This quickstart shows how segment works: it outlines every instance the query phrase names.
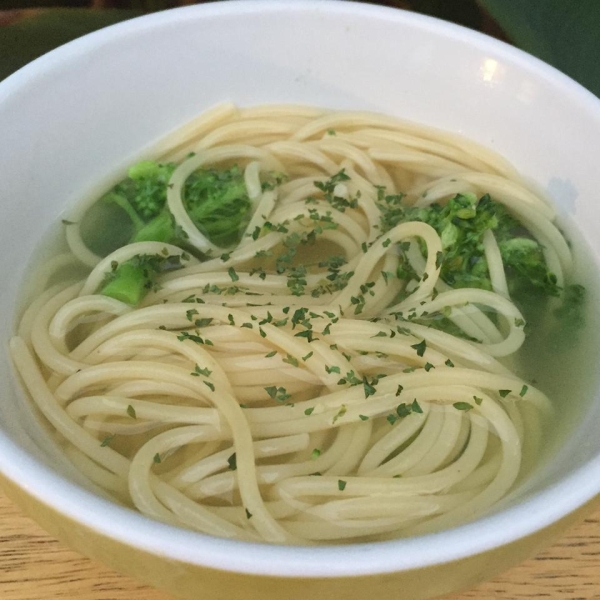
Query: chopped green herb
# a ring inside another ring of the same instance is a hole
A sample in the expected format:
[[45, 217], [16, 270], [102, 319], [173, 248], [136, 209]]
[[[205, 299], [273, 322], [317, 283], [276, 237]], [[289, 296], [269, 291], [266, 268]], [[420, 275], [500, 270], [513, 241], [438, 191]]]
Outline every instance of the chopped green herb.
[[472, 409], [473, 407], [472, 405], [466, 402], [457, 402], [453, 404], [454, 408], [461, 411], [468, 411]]
[[198, 344], [213, 346], [214, 345], [212, 341], [206, 338], [199, 336], [197, 330], [195, 334], [191, 334], [187, 331], [183, 331], [176, 337], [180, 341], [184, 341], [188, 340]]
[[132, 405], [128, 405], [127, 409], [127, 413], [131, 418], [136, 419], [137, 419], [137, 417], [135, 409]]
[[205, 327], [211, 324], [213, 320], [213, 318], [204, 318], [202, 319], [198, 319], [194, 321], [194, 325], [199, 328]]
[[413, 345], [411, 345], [411, 348], [415, 349], [419, 357], [423, 357], [427, 347], [426, 341], [422, 340], [421, 342]]
[[370, 383], [365, 375], [362, 380], [365, 397], [366, 398], [376, 393], [376, 389], [374, 385], [375, 381], [372, 380]]
[[499, 395], [503, 398], [505, 398], [510, 394], [512, 390], [508, 389], [498, 390]]
[[283, 360], [283, 362], [287, 363], [295, 367], [298, 367], [299, 365], [299, 361], [294, 357], [288, 354]]
[[420, 405], [417, 400], [415, 398], [411, 406], [412, 413], [423, 414], [423, 411]]
[[310, 416], [313, 412], [315, 407], [308, 407], [310, 408], [305, 409], [304, 413], [306, 416]]
[[408, 416], [412, 413], [412, 409], [410, 405], [407, 405], [406, 403], [402, 403], [397, 406], [396, 411], [398, 417], [403, 418]]
[[101, 447], [105, 447], [109, 445], [112, 440], [113, 440], [115, 436], [113, 435], [107, 435], [102, 441], [100, 445]]
[[237, 470], [237, 459], [235, 451], [227, 460], [228, 465], [230, 470], [234, 471]]
[[212, 372], [212, 371], [207, 368], [200, 368], [198, 364], [196, 364], [194, 370], [195, 371], [191, 373], [191, 375], [196, 376], [202, 376], [209, 377]]
[[199, 314], [197, 309], [191, 309], [186, 311], [186, 316], [187, 320], [191, 322], [193, 319], [194, 315], [195, 315]]
[[282, 387], [272, 386], [268, 386], [264, 388], [267, 393], [269, 397], [279, 402], [284, 402], [292, 396], [287, 392], [286, 388]]
[[339, 419], [345, 415], [347, 411], [347, 409], [346, 405], [342, 404], [338, 412], [334, 417], [332, 422], [334, 425], [337, 421]]
[[338, 487], [339, 491], [344, 491], [346, 487], [347, 483], [346, 481], [340, 479], [339, 481], [338, 479]]

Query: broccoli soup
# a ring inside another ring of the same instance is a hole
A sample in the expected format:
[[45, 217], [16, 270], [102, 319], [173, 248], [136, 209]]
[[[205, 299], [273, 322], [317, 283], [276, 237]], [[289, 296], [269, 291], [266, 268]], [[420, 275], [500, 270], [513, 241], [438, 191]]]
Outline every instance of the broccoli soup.
[[547, 433], [555, 431], [557, 408], [582, 373], [574, 365], [586, 365], [582, 329], [586, 291], [552, 207], [502, 158], [466, 139], [376, 114], [328, 111], [296, 106], [269, 106], [241, 109], [226, 104], [207, 112], [163, 140], [146, 159], [130, 167], [122, 180], [99, 196], [74, 207], [62, 223], [54, 257], [44, 263], [47, 281], [23, 314], [11, 346], [12, 357], [31, 398], [52, 427], [75, 466], [111, 496], [153, 518], [217, 536], [289, 544], [371, 541], [439, 530], [480, 516], [501, 500], [544, 458]]

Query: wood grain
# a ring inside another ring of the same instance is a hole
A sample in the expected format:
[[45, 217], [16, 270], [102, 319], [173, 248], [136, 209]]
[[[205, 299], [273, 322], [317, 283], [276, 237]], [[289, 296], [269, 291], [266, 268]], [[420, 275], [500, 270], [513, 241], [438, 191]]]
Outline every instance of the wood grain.
[[[5, 600], [64, 600], [173, 600], [171, 596], [150, 588], [106, 568], [71, 551], [49, 536], [0, 494], [0, 599]], [[465, 593], [452, 595], [444, 600], [522, 600], [534, 598], [558, 600], [600, 600], [600, 511], [584, 523], [570, 531], [568, 535], [548, 550], [497, 578]]]

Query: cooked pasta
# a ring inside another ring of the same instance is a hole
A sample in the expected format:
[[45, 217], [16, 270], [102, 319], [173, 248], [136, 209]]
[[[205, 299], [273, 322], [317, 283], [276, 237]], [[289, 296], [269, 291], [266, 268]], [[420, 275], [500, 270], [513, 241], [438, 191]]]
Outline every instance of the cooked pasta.
[[[76, 467], [113, 498], [157, 520], [216, 536], [288, 544], [372, 541], [433, 531], [478, 517], [507, 495], [539, 449], [541, 429], [553, 408], [548, 398], [528, 380], [519, 363], [527, 324], [517, 298], [523, 279], [549, 297], [548, 308], [560, 302], [572, 268], [569, 246], [555, 224], [553, 208], [525, 183], [504, 159], [463, 138], [379, 115], [291, 106], [236, 107], [227, 103], [205, 113], [166, 138], [114, 194], [78, 204], [64, 220], [68, 250], [47, 263], [43, 289], [25, 311], [9, 347], [24, 386]], [[226, 171], [242, 191], [222, 214], [197, 217], [208, 206], [205, 194], [192, 210], [190, 197], [205, 174], [211, 183], [224, 181]], [[95, 251], [84, 222], [99, 202], [114, 207], [114, 220], [96, 225], [98, 238], [125, 224], [136, 234], [101, 257]], [[160, 167], [162, 175], [160, 218], [124, 204], [127, 190]], [[52, 276], [75, 263], [90, 269], [84, 280]], [[120, 284], [137, 284], [135, 300]], [[538, 256], [535, 267], [514, 261]], [[229, 213], [237, 226], [229, 232]]]

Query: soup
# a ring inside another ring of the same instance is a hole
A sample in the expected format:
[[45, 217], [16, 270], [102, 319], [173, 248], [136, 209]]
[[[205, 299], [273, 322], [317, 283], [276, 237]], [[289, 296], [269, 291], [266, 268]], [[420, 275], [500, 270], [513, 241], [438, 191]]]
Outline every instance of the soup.
[[60, 439], [67, 456], [87, 477], [117, 500], [159, 520], [217, 536], [275, 543], [301, 544], [370, 541], [436, 531], [480, 516], [505, 497], [541, 458], [542, 433], [554, 424], [556, 408], [536, 383], [544, 367], [531, 355], [553, 335], [571, 333], [582, 323], [585, 289], [574, 280], [571, 250], [548, 203], [503, 159], [466, 139], [374, 114], [324, 111], [304, 106], [264, 106], [241, 109], [223, 104], [163, 140], [147, 160], [134, 164], [112, 189], [75, 207], [60, 224], [67, 246], [44, 263], [45, 282], [24, 313], [10, 349], [25, 388]]

